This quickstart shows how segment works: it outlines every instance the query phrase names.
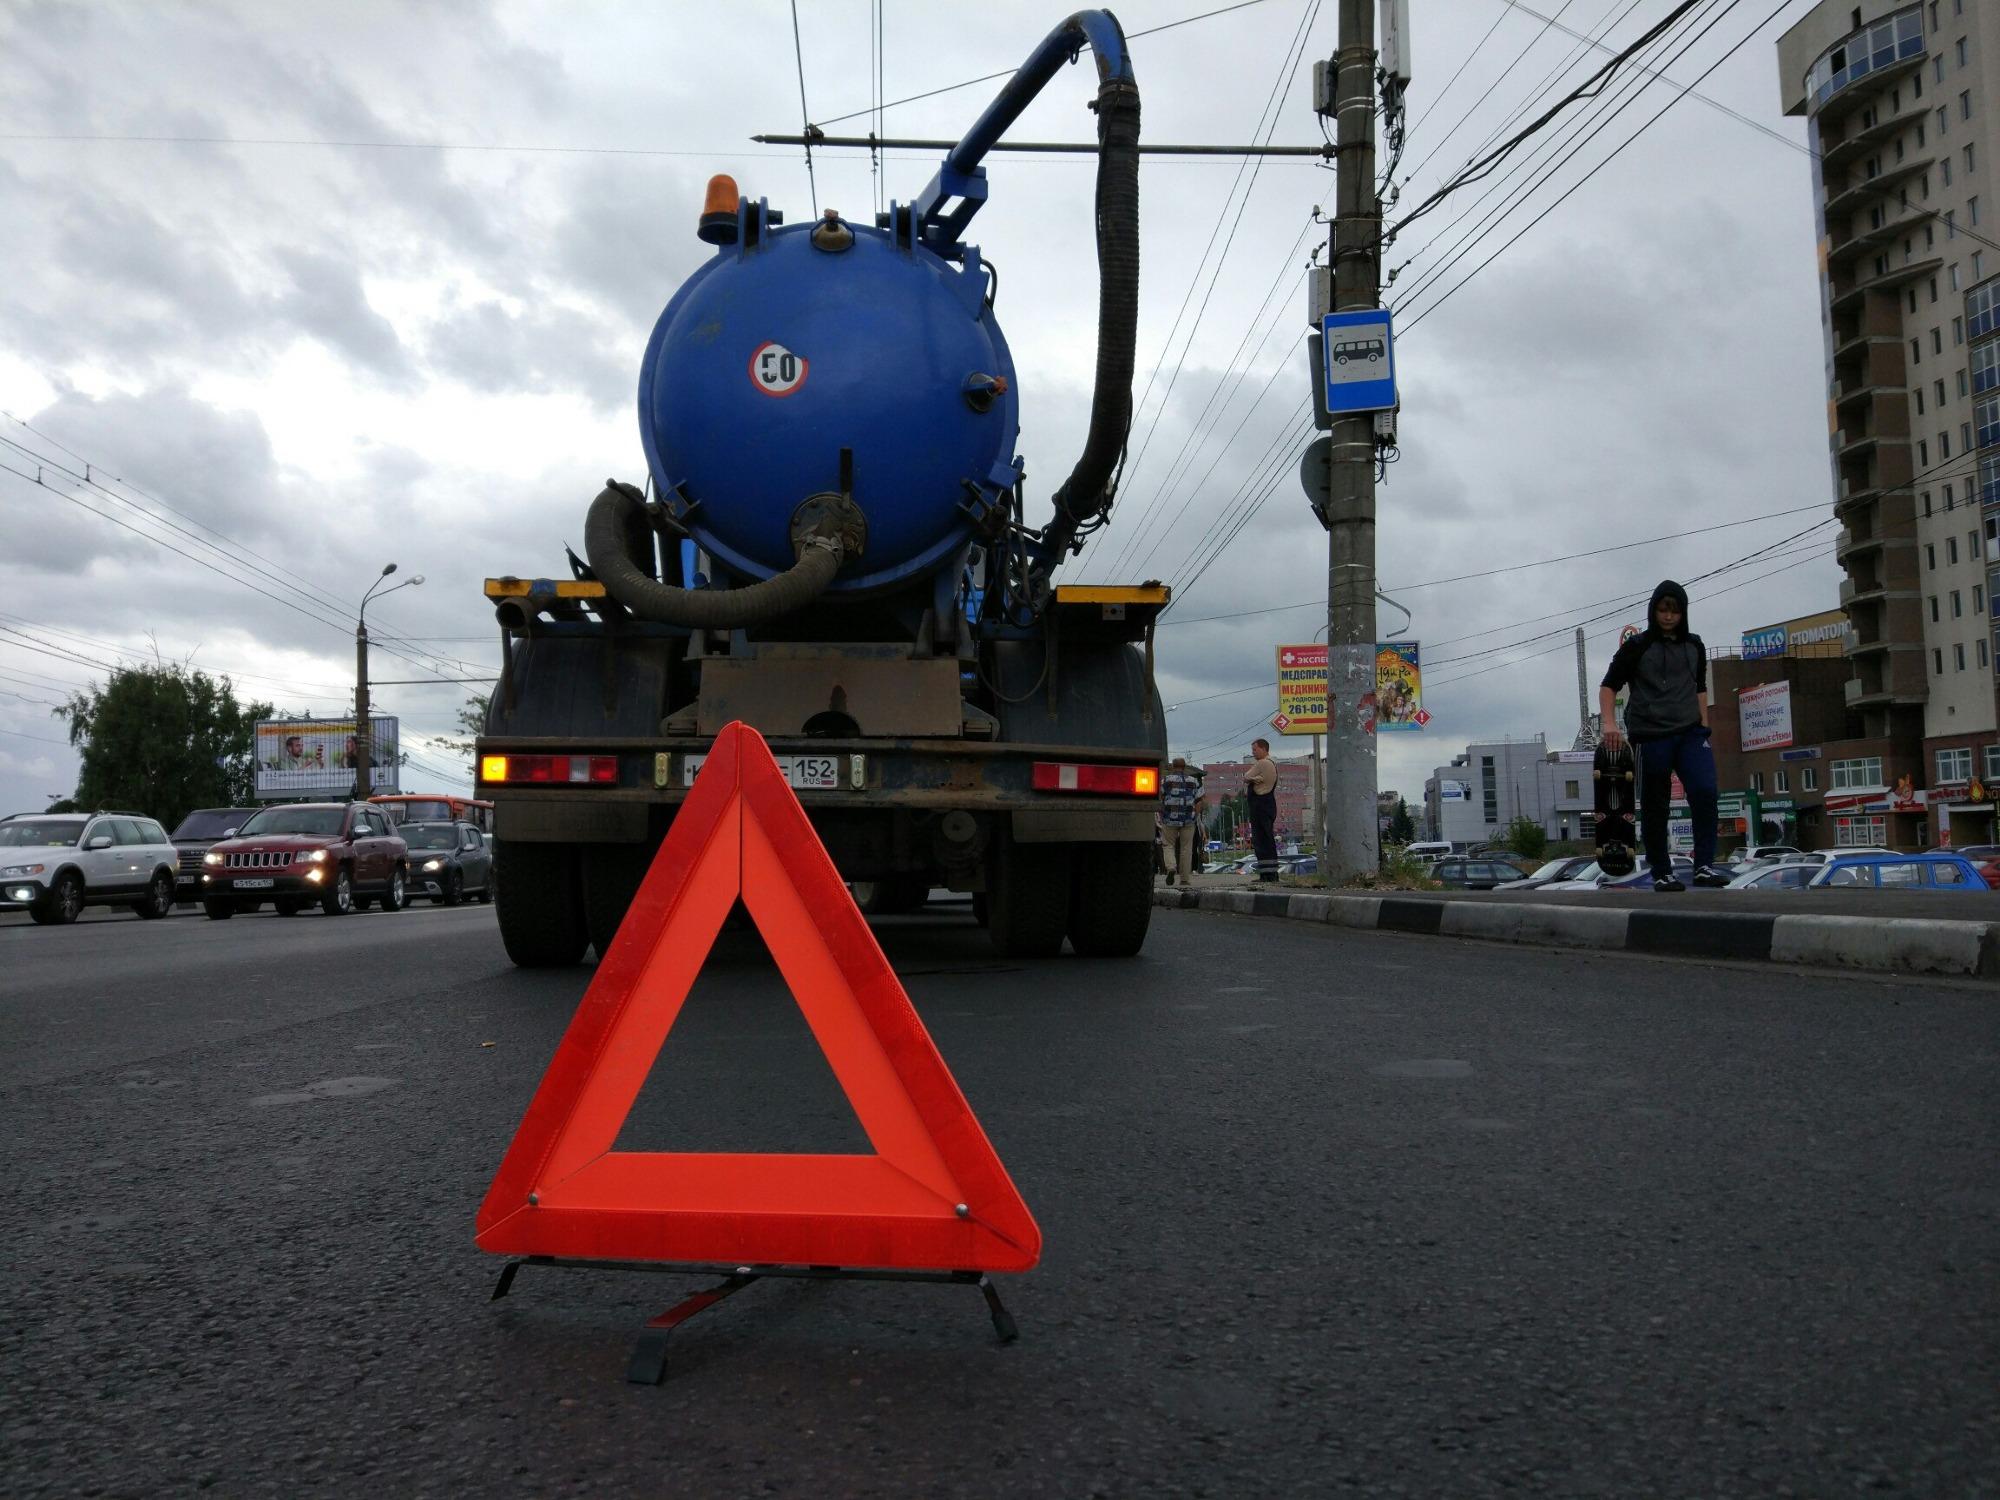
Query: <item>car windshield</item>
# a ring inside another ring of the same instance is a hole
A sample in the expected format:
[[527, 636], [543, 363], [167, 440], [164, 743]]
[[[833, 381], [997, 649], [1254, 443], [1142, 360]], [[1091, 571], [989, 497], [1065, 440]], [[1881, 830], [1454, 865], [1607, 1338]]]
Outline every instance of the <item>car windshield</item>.
[[451, 814], [451, 804], [440, 800], [407, 800], [399, 802], [379, 804], [393, 820], [402, 822], [449, 818]]
[[344, 816], [344, 809], [324, 807], [288, 807], [266, 809], [255, 814], [239, 828], [239, 837], [262, 837], [278, 835], [302, 835], [335, 836], [341, 832]]
[[452, 825], [404, 825], [399, 831], [411, 850], [447, 850], [455, 848], [457, 843], [457, 831]]
[[1572, 860], [1568, 857], [1549, 861], [1535, 870], [1531, 878], [1546, 880], [1551, 880], [1557, 878], [1566, 866], [1571, 864]]
[[83, 821], [44, 819], [18, 819], [0, 824], [0, 847], [57, 847], [76, 845], [85, 825]]
[[233, 809], [204, 809], [190, 812], [171, 835], [175, 839], [221, 839], [230, 828], [239, 827], [255, 814]]

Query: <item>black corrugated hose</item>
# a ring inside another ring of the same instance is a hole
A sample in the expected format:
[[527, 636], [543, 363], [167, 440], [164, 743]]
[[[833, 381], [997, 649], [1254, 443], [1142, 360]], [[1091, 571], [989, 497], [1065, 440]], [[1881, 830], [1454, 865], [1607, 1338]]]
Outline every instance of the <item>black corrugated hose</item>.
[[633, 560], [627, 548], [628, 527], [645, 528], [643, 491], [627, 483], [610, 480], [588, 510], [585, 535], [589, 566], [614, 599], [641, 618], [696, 628], [735, 629], [774, 619], [803, 607], [827, 589], [845, 558], [842, 540], [830, 524], [798, 540], [798, 557], [792, 568], [771, 578], [737, 589], [690, 590], [663, 583], [647, 575]]
[[1100, 152], [1096, 190], [1096, 228], [1100, 281], [1097, 363], [1090, 425], [1085, 447], [1071, 474], [1055, 494], [1057, 550], [1067, 550], [1080, 524], [1109, 510], [1112, 499], [1111, 484], [1131, 427], [1139, 284], [1139, 183], [1140, 97], [1135, 83], [1106, 80], [1096, 98]]

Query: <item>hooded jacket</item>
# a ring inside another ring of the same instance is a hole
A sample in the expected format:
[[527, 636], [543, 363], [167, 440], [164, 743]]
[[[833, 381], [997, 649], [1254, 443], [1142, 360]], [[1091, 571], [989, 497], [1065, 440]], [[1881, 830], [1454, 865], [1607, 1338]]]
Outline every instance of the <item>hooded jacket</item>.
[[[1706, 651], [1701, 638], [1689, 632], [1686, 591], [1670, 579], [1658, 584], [1648, 605], [1648, 628], [1620, 645], [1601, 684], [1615, 692], [1630, 688], [1625, 715], [1625, 734], [1636, 743], [1667, 738], [1700, 724], [1699, 695], [1707, 692]], [[1680, 627], [1669, 635], [1660, 628], [1656, 606], [1664, 599], [1673, 599], [1682, 610]]]

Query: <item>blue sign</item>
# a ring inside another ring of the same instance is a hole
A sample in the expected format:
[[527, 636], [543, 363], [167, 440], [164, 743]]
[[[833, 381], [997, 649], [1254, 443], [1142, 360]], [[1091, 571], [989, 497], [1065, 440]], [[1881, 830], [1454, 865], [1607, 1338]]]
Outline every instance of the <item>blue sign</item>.
[[1782, 750], [1779, 757], [1781, 761], [1789, 762], [1820, 759], [1822, 753], [1820, 747], [1800, 748]]
[[1321, 321], [1324, 366], [1323, 373], [1327, 412], [1336, 415], [1349, 415], [1396, 409], [1397, 404], [1391, 314], [1387, 308], [1325, 313]]
[[1780, 625], [1742, 633], [1742, 659], [1755, 660], [1786, 655], [1789, 643], [1789, 634], [1786, 626]]

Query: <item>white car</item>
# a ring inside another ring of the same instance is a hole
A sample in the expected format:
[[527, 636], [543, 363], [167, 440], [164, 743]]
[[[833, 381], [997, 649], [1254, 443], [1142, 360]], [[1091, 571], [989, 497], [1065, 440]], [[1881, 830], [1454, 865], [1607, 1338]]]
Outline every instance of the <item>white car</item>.
[[1803, 890], [1819, 872], [1821, 866], [1815, 861], [1786, 859], [1754, 863], [1744, 872], [1731, 879], [1726, 889], [1766, 892], [1781, 890]]
[[148, 920], [166, 917], [173, 909], [179, 852], [161, 826], [152, 819], [133, 813], [102, 812], [90, 814], [16, 814], [0, 820], [0, 908], [25, 906], [38, 925], [59, 925], [77, 922], [86, 905], [125, 904]]

